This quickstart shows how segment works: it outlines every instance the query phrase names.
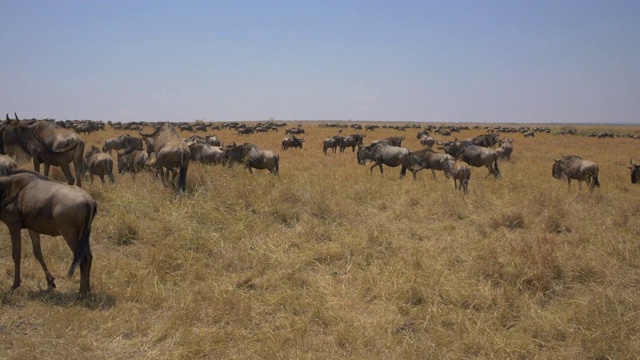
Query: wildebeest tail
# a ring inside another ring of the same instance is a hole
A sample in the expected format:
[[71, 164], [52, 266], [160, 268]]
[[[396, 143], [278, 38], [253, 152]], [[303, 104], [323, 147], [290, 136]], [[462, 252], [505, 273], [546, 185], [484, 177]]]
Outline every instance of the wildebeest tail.
[[97, 206], [88, 203], [84, 222], [80, 237], [78, 243], [74, 252], [74, 258], [68, 272], [68, 277], [72, 277], [73, 273], [74, 273], [76, 268], [89, 258], [91, 256], [90, 245], [89, 240], [91, 232], [91, 226], [95, 215], [97, 211]]
[[598, 177], [598, 173], [596, 172], [593, 178], [593, 184], [594, 186], [599, 188], [600, 186], [599, 180]]
[[275, 169], [274, 173], [275, 175], [279, 175], [279, 155], [276, 154], [275, 159]]
[[500, 171], [498, 167], [498, 156], [495, 156], [494, 159], [494, 164], [495, 174], [494, 174], [496, 177], [501, 176]]

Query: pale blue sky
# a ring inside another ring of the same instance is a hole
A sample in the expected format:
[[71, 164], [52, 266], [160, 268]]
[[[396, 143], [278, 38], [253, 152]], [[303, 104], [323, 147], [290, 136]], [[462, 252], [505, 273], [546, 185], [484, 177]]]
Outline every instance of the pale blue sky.
[[0, 0], [0, 110], [24, 117], [124, 121], [190, 121], [201, 118], [209, 121], [280, 120], [367, 120], [421, 122], [521, 122], [640, 123], [640, 1], [319, 1], [157, 1], [129, 0], [63, 1]]

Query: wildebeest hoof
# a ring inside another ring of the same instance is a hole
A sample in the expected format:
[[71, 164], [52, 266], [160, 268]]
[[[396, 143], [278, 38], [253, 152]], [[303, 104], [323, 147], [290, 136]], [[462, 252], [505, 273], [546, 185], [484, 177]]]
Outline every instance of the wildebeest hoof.
[[47, 285], [48, 283], [47, 289], [49, 290], [56, 289], [55, 278], [49, 278], [51, 279], [47, 279]]
[[11, 290], [14, 290], [20, 287], [21, 284], [19, 283], [14, 283], [11, 288]]

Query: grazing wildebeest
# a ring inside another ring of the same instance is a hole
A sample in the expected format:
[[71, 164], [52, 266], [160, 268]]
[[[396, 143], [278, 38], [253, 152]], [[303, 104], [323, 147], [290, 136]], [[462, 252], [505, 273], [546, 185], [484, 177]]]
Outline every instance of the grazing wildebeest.
[[252, 168], [258, 169], [259, 170], [266, 169], [275, 176], [279, 175], [279, 155], [272, 151], [259, 149], [258, 147], [253, 144], [245, 143], [241, 145], [237, 145], [234, 143], [231, 145], [227, 145], [225, 150], [227, 151], [228, 167], [231, 168], [236, 162], [244, 164], [251, 174], [253, 173]]
[[479, 135], [470, 140], [473, 144], [473, 145], [485, 147], [491, 147], [495, 145], [497, 143], [498, 139], [498, 134], [485, 134], [483, 135]]
[[[81, 188], [81, 179], [83, 171], [83, 156], [85, 143], [75, 132], [60, 127], [51, 121], [20, 121], [15, 113], [15, 120], [11, 121], [7, 115], [2, 135], [5, 152], [11, 155], [15, 154], [18, 149], [32, 157], [35, 171], [40, 172], [40, 163], [44, 164], [44, 176], [48, 177], [51, 165], [60, 167], [70, 185], [75, 184]], [[72, 175], [69, 164], [73, 161], [76, 178]]]
[[565, 175], [568, 181], [568, 190], [570, 190], [570, 184], [572, 179], [580, 181], [579, 182], [580, 189], [584, 180], [592, 191], [596, 187], [600, 187], [598, 176], [599, 168], [597, 164], [591, 161], [583, 159], [578, 156], [563, 156], [563, 159], [554, 159], [554, 163], [552, 169], [552, 176], [557, 179], [561, 179]]
[[81, 274], [79, 295], [83, 298], [90, 290], [90, 273], [92, 258], [89, 242], [92, 223], [97, 210], [96, 202], [87, 192], [80, 188], [51, 181], [38, 173], [27, 170], [15, 170], [8, 175], [0, 178], [0, 220], [5, 223], [10, 233], [12, 244], [12, 255], [15, 267], [13, 289], [18, 288], [21, 284], [20, 272], [21, 252], [21, 229], [28, 229], [32, 242], [34, 256], [38, 261], [45, 273], [48, 289], [56, 288], [54, 278], [47, 268], [42, 254], [40, 242], [40, 234], [63, 237], [74, 255], [68, 274], [70, 278], [79, 265]]
[[114, 138], [105, 140], [102, 149], [103, 152], [108, 152], [110, 155], [112, 150], [123, 150], [132, 147], [139, 148], [143, 147], [142, 139], [134, 137], [128, 134], [124, 134]]
[[186, 192], [186, 180], [190, 155], [189, 147], [177, 133], [170, 123], [166, 122], [151, 134], [143, 134], [139, 129], [139, 133], [147, 142], [147, 152], [156, 152], [157, 164], [160, 167], [161, 177], [164, 184], [169, 184], [169, 171], [175, 173], [179, 168], [179, 180], [177, 186], [177, 193], [180, 194]]
[[393, 136], [385, 139], [375, 140], [371, 142], [371, 145], [382, 144], [386, 144], [391, 146], [400, 147], [402, 142], [405, 138], [404, 136], [400, 137], [401, 136]]
[[17, 168], [17, 164], [14, 160], [14, 159], [9, 156], [5, 155], [1, 154], [3, 155], [0, 155], [0, 175], [3, 176], [7, 175], [11, 172], [15, 171]]
[[[441, 159], [443, 169], [446, 174], [454, 179], [454, 188], [457, 190], [463, 189], [464, 194], [468, 193], [468, 185], [471, 175], [471, 171], [468, 165], [463, 161], [450, 158], [446, 159]], [[458, 180], [460, 183], [459, 188], [457, 182]]]
[[90, 175], [91, 185], [93, 182], [93, 177], [94, 175], [98, 176], [103, 184], [105, 183], [104, 177], [107, 176], [111, 184], [115, 183], [115, 178], [113, 174], [113, 160], [109, 154], [100, 151], [100, 150], [97, 146], [93, 145], [84, 156], [84, 172], [88, 171]]
[[489, 174], [493, 174], [496, 178], [500, 178], [501, 176], [498, 166], [498, 155], [494, 150], [484, 147], [472, 145], [467, 142], [462, 142], [458, 148], [458, 153], [455, 157], [474, 167], [485, 167], [489, 170]]
[[205, 141], [208, 145], [213, 146], [222, 146], [222, 142], [219, 139], [219, 138], [214, 135], [209, 135], [205, 136]]
[[146, 168], [149, 157], [147, 151], [141, 148], [132, 148], [134, 147], [126, 149], [123, 153], [117, 152], [117, 157], [118, 173], [121, 174], [128, 172], [133, 175], [142, 171]]
[[305, 134], [305, 130], [301, 128], [297, 127], [299, 128], [290, 128], [285, 130], [285, 134], [293, 135], [298, 134]]
[[330, 138], [325, 138], [323, 141], [323, 151], [326, 156], [326, 154], [328, 149], [331, 148], [334, 154], [335, 152], [336, 154], [337, 147], [340, 146], [340, 145], [342, 141], [342, 137], [337, 135]]
[[631, 170], [631, 180], [632, 184], [637, 184], [640, 180], [640, 164], [635, 164], [630, 158], [630, 164], [632, 165], [627, 167]]
[[[365, 165], [369, 160], [375, 162], [370, 168], [370, 175], [372, 175], [373, 168], [379, 166], [381, 174], [383, 173], [383, 164], [392, 167], [402, 166], [401, 173], [401, 177], [405, 176], [407, 169], [411, 170], [409, 158], [410, 153], [408, 149], [384, 144], [374, 144], [366, 147], [359, 147], [357, 154], [357, 160], [359, 165]], [[412, 172], [415, 178], [417, 176]]]
[[282, 140], [281, 147], [282, 150], [286, 150], [290, 148], [298, 148], [302, 149], [304, 140], [303, 138], [298, 138], [294, 135], [290, 135], [292, 136], [287, 137]]
[[525, 132], [524, 135], [524, 137], [535, 137], [535, 133], [533, 132]]
[[206, 164], [220, 165], [226, 161], [226, 152], [224, 148], [220, 147], [210, 146], [207, 144], [194, 142], [194, 143], [189, 144], [189, 147], [191, 155], [191, 160], [197, 161]]
[[[410, 170], [414, 175], [419, 171], [423, 169], [431, 169], [434, 180], [436, 176], [435, 172], [436, 170], [443, 171], [442, 162], [445, 159], [455, 160], [450, 154], [437, 153], [430, 149], [422, 149], [415, 151], [411, 152], [409, 156], [410, 162]], [[445, 175], [448, 179], [448, 175], [445, 171]]]
[[237, 131], [237, 135], [242, 136], [240, 135], [245, 135], [254, 134], [255, 132], [253, 127], [246, 127], [242, 128], [238, 128]]

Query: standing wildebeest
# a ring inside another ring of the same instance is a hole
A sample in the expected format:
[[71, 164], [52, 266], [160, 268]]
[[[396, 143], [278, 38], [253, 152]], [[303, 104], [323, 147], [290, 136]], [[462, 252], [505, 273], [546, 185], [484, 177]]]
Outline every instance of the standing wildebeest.
[[428, 149], [432, 149], [433, 146], [436, 142], [437, 141], [433, 138], [427, 135], [420, 137], [420, 142], [424, 147], [425, 145]]
[[123, 150], [132, 147], [139, 148], [143, 147], [142, 139], [134, 137], [128, 134], [123, 134], [116, 138], [108, 139], [104, 142], [102, 149], [103, 152], [108, 152], [110, 155], [112, 150]]
[[101, 152], [94, 144], [84, 156], [84, 172], [89, 171], [91, 183], [92, 184], [94, 175], [99, 176], [102, 184], [106, 183], [104, 177], [107, 176], [111, 184], [115, 183], [115, 178], [113, 174], [113, 159], [106, 153]]
[[[75, 184], [81, 188], [81, 179], [83, 172], [83, 164], [84, 142], [75, 132], [60, 127], [51, 121], [19, 121], [16, 114], [12, 122], [7, 115], [2, 135], [5, 152], [15, 152], [16, 147], [32, 157], [35, 171], [40, 172], [40, 164], [44, 163], [44, 176], [48, 177], [51, 165], [60, 167], [70, 185]], [[72, 161], [74, 165], [76, 178], [72, 175], [69, 164]]]
[[637, 184], [640, 180], [640, 164], [634, 164], [632, 160], [633, 159], [630, 159], [630, 164], [632, 165], [627, 167], [631, 170], [631, 180], [632, 184]]
[[121, 174], [128, 172], [133, 175], [142, 171], [146, 168], [149, 159], [149, 155], [145, 149], [139, 148], [132, 148], [134, 147], [126, 149], [123, 153], [117, 152], [117, 157], [118, 173]]
[[495, 145], [497, 143], [498, 139], [498, 134], [485, 134], [483, 135], [479, 135], [470, 140], [473, 144], [473, 145], [485, 147], [491, 147]]
[[226, 147], [228, 162], [228, 167], [231, 168], [235, 162], [243, 163], [249, 172], [253, 174], [252, 167], [259, 170], [266, 169], [275, 176], [279, 175], [279, 155], [272, 151], [268, 150], [262, 150], [253, 144], [245, 143], [242, 145], [237, 145], [234, 143]]
[[572, 179], [579, 181], [579, 188], [584, 180], [592, 191], [596, 187], [600, 187], [598, 176], [599, 168], [597, 164], [591, 161], [583, 159], [578, 156], [563, 156], [561, 160], [554, 159], [554, 163], [552, 169], [552, 176], [557, 179], [561, 179], [565, 175], [568, 181], [568, 190], [570, 190], [570, 184]]
[[472, 145], [468, 142], [462, 142], [458, 148], [458, 152], [456, 157], [471, 166], [478, 167], [484, 166], [489, 170], [489, 174], [494, 176], [499, 179], [501, 176], [498, 166], [498, 155], [494, 150], [484, 147]]
[[21, 284], [20, 272], [21, 252], [21, 229], [28, 229], [32, 242], [34, 255], [44, 271], [49, 290], [56, 287], [54, 278], [48, 270], [43, 258], [40, 242], [40, 234], [52, 236], [63, 236], [74, 255], [74, 257], [67, 276], [72, 276], [76, 268], [80, 265], [81, 275], [80, 288], [79, 292], [81, 297], [85, 296], [90, 289], [90, 273], [92, 258], [89, 242], [92, 222], [96, 213], [97, 207], [95, 200], [85, 191], [78, 187], [70, 186], [52, 181], [37, 173], [26, 170], [16, 170], [4, 177], [0, 177], [0, 220], [5, 223], [9, 230], [12, 243], [12, 255], [15, 267], [13, 289], [18, 288]]
[[384, 144], [374, 144], [369, 146], [359, 148], [357, 154], [357, 160], [359, 165], [365, 165], [369, 159], [374, 162], [374, 165], [370, 167], [370, 175], [372, 175], [373, 168], [379, 166], [381, 174], [383, 173], [383, 164], [392, 167], [402, 166], [400, 177], [406, 176], [406, 170], [409, 169], [413, 174], [415, 180], [416, 176], [415, 174], [411, 169], [409, 155], [410, 153], [408, 149]]
[[342, 137], [337, 135], [330, 138], [325, 138], [323, 141], [323, 151], [326, 156], [326, 154], [328, 149], [331, 148], [334, 154], [335, 153], [338, 146], [342, 143]]
[[205, 137], [205, 141], [208, 145], [213, 146], [222, 146], [222, 142], [219, 139], [219, 138], [214, 135], [206, 135]]
[[511, 144], [515, 141], [512, 139], [505, 138], [500, 140], [499, 141], [500, 146], [496, 151], [498, 154], [500, 159], [503, 159], [507, 161], [510, 161], [510, 156], [513, 150], [513, 145]]
[[[464, 194], [468, 194], [468, 185], [471, 175], [471, 171], [469, 167], [465, 162], [460, 160], [455, 160], [451, 158], [447, 159], [441, 159], [443, 169], [446, 174], [454, 179], [454, 188], [457, 190], [463, 189]], [[457, 183], [458, 179], [461, 185], [458, 187]]]
[[281, 150], [286, 150], [290, 148], [298, 148], [302, 149], [304, 140], [303, 138], [298, 138], [294, 135], [289, 136], [283, 139], [281, 145], [282, 145]]
[[4, 176], [9, 174], [9, 173], [14, 171], [17, 169], [17, 165], [13, 158], [9, 156], [5, 155], [0, 155], [0, 176]]
[[394, 136], [384, 139], [371, 141], [371, 145], [382, 144], [390, 145], [391, 146], [400, 147], [402, 142], [405, 138], [404, 136], [400, 137], [401, 136]]
[[[414, 175], [419, 171], [423, 169], [431, 169], [434, 180], [436, 176], [435, 169], [440, 171], [444, 170], [442, 166], [442, 161], [445, 159], [455, 160], [450, 154], [437, 153], [430, 149], [422, 149], [410, 153], [409, 157], [410, 161], [410, 170]], [[444, 173], [447, 178], [449, 177], [447, 172]]]
[[173, 126], [167, 122], [150, 134], [143, 134], [139, 129], [139, 133], [147, 142], [148, 152], [155, 152], [163, 183], [168, 185], [169, 171], [174, 172], [179, 168], [179, 180], [177, 186], [177, 193], [180, 194], [186, 192], [186, 180], [190, 154], [189, 147], [176, 132]]
[[226, 153], [225, 149], [221, 147], [210, 146], [207, 144], [194, 142], [189, 145], [191, 156], [191, 160], [200, 162], [206, 164], [211, 164], [216, 165], [225, 163], [226, 159]]

